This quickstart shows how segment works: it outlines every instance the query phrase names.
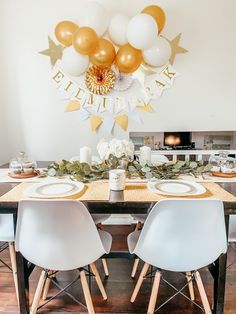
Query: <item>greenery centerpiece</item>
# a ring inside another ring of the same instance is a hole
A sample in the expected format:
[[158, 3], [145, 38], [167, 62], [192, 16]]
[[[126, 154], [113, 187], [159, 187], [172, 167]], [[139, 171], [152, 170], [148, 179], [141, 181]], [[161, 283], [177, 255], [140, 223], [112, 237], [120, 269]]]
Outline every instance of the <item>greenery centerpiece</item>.
[[149, 162], [145, 165], [141, 165], [138, 160], [134, 160], [134, 146], [132, 142], [125, 140], [112, 139], [112, 140], [108, 142], [104, 140], [99, 141], [97, 148], [101, 161], [98, 163], [89, 164], [78, 161], [72, 161], [63, 160], [51, 163], [48, 168], [48, 175], [51, 176], [61, 177], [67, 175], [73, 180], [76, 180], [84, 182], [89, 182], [104, 179], [108, 179], [110, 169], [126, 169], [126, 178], [131, 178], [150, 179], [154, 178], [159, 179], [173, 179], [182, 174], [190, 174], [196, 176], [210, 171], [211, 165], [202, 161], [182, 161], [170, 162], [162, 164], [153, 164]]
[[[180, 161], [167, 163], [160, 165], [155, 165], [147, 164], [143, 167], [137, 160], [128, 160], [126, 170], [126, 174], [127, 178], [134, 178], [149, 179], [153, 178], [160, 179], [173, 179], [177, 177], [182, 174], [190, 174], [196, 176], [207, 172], [211, 169], [211, 165], [207, 164], [205, 165], [203, 161]], [[104, 179], [108, 179], [109, 174], [109, 170], [119, 168], [123, 168], [120, 163], [121, 159], [114, 156], [115, 155], [110, 155], [108, 159], [105, 160], [98, 164], [94, 164], [90, 165], [86, 163], [80, 163], [79, 161], [69, 162], [71, 161], [64, 160], [50, 164], [48, 168], [48, 176], [54, 176], [61, 177], [65, 175], [69, 175], [71, 179], [76, 180], [83, 182], [89, 182]]]

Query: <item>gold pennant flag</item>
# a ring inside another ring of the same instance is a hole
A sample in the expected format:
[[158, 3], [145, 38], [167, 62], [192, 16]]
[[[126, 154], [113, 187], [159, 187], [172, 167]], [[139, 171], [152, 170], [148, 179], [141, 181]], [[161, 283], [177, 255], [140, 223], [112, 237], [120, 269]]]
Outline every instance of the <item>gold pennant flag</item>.
[[102, 123], [103, 121], [101, 117], [100, 116], [92, 115], [90, 118], [91, 128], [93, 132], [97, 130]]
[[146, 104], [145, 104], [142, 106], [140, 105], [135, 108], [142, 110], [143, 110], [147, 112], [153, 112], [154, 110], [152, 106], [148, 103]]
[[68, 104], [65, 110], [65, 112], [70, 112], [75, 111], [80, 109], [80, 104], [79, 102], [75, 100], [71, 100]]
[[116, 123], [119, 124], [120, 127], [125, 131], [127, 131], [128, 123], [128, 116], [125, 114], [117, 116], [115, 118]]

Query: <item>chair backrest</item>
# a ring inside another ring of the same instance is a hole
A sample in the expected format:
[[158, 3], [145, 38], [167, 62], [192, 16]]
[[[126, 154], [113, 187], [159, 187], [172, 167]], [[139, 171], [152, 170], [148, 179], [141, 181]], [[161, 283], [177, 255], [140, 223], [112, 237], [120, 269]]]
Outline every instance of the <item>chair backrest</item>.
[[13, 218], [13, 214], [0, 214], [0, 241], [7, 242], [13, 242], [14, 240], [14, 227]]
[[230, 215], [229, 225], [229, 229], [228, 240], [230, 242], [235, 242], [236, 240], [236, 216], [234, 215]]
[[106, 253], [100, 238], [99, 234], [90, 214], [85, 206], [80, 202], [72, 200], [27, 200], [19, 202], [15, 246], [16, 244], [16, 251], [20, 251], [27, 260], [43, 268], [57, 270], [70, 270], [85, 266], [95, 261]]
[[153, 162], [157, 162], [164, 163], [169, 162], [169, 160], [165, 155], [157, 154], [152, 154], [151, 157], [151, 161]]
[[133, 252], [146, 262], [162, 269], [173, 271], [186, 271], [195, 270], [205, 266], [213, 262], [223, 253], [227, 252], [227, 244], [223, 204], [220, 200], [198, 199], [169, 199], [158, 202], [153, 208], [148, 216], [143, 228], [137, 244]]

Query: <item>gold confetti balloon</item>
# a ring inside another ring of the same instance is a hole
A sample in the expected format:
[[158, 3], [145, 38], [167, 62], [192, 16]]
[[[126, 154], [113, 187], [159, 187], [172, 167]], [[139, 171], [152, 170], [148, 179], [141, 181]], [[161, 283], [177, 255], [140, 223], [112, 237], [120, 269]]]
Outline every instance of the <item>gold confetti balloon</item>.
[[85, 78], [85, 82], [87, 87], [89, 91], [95, 94], [102, 95], [109, 93], [113, 88], [115, 84], [115, 74], [110, 68], [106, 68], [97, 66], [91, 66], [86, 73]]

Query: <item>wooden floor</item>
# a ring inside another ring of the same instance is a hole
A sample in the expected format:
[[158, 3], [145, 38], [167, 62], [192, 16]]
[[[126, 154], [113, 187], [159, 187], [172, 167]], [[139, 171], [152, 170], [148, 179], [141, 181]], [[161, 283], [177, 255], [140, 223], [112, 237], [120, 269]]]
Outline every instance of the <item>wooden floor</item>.
[[[135, 313], [139, 314], [146, 313], [151, 287], [151, 280], [147, 279], [143, 285], [135, 303], [131, 304], [129, 300], [136, 281], [130, 278], [130, 274], [132, 266], [132, 261], [127, 259], [112, 259], [108, 261], [110, 273], [110, 277], [105, 279], [100, 260], [98, 264], [108, 296], [108, 300], [104, 302], [94, 282], [92, 282], [92, 297], [96, 314], [103, 313]], [[12, 274], [4, 267], [0, 264], [0, 313], [13, 314], [19, 313], [15, 295]], [[87, 313], [84, 307], [77, 304], [65, 295], [61, 295], [38, 311], [38, 313], [54, 313], [52, 314], [61, 313]], [[225, 314], [236, 314], [236, 262], [228, 267], [225, 310]], [[177, 296], [157, 313], [167, 314], [168, 313], [179, 314], [202, 313], [202, 311], [181, 296]], [[126, 240], [127, 234], [131, 232], [133, 227], [129, 226], [107, 226], [106, 229], [113, 234], [114, 249], [126, 249]], [[207, 270], [201, 270], [202, 277], [210, 302], [212, 302], [212, 280]], [[185, 279], [182, 274], [164, 273], [165, 278], [171, 281], [171, 283], [179, 287], [185, 285]], [[160, 288], [158, 304], [160, 304], [173, 294], [173, 291], [162, 282]], [[76, 272], [59, 273], [57, 275], [57, 280], [61, 285], [65, 285], [76, 276]], [[69, 291], [84, 304], [85, 302], [81, 290], [80, 282], [77, 282]], [[40, 271], [37, 267], [32, 274], [30, 281], [31, 300], [39, 275]], [[228, 266], [236, 259], [236, 249], [230, 247], [228, 257]], [[1, 254], [5, 261], [9, 262], [8, 251]], [[49, 292], [50, 296], [58, 291], [52, 287]], [[197, 302], [199, 302], [199, 296], [195, 288]], [[185, 294], [189, 295], [187, 289]]]

